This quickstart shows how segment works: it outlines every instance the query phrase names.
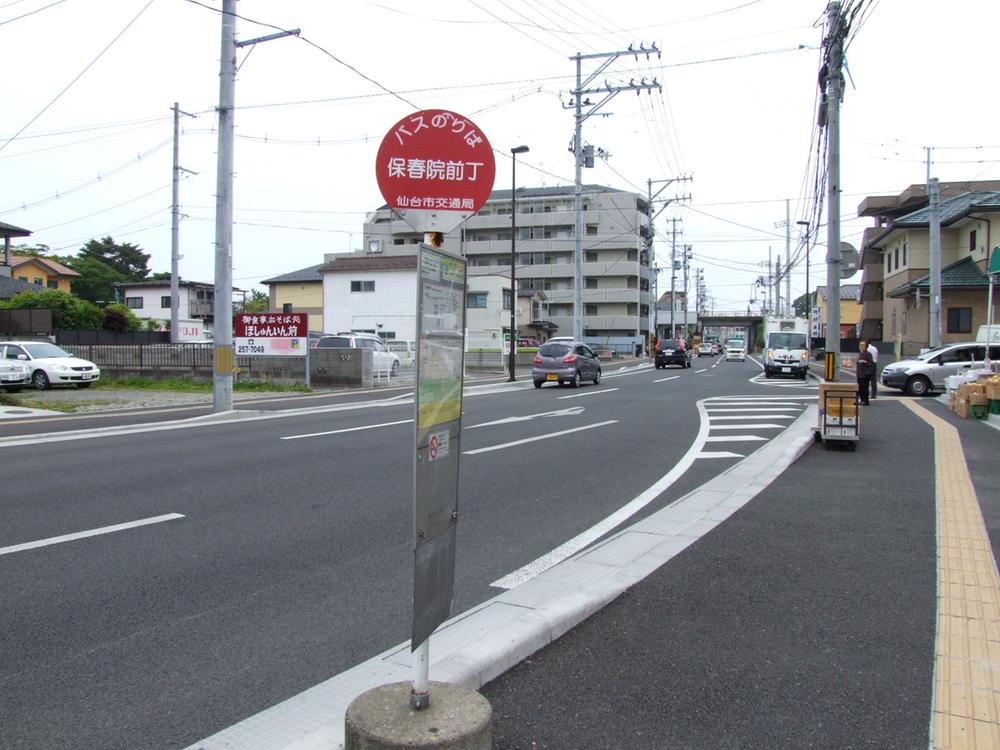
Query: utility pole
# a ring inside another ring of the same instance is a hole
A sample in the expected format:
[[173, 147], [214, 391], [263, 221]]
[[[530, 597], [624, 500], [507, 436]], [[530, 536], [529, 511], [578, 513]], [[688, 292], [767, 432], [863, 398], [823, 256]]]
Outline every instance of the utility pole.
[[786, 198], [786, 217], [785, 221], [786, 233], [786, 262], [785, 266], [786, 282], [786, 292], [785, 296], [786, 302], [786, 308], [788, 317], [794, 317], [794, 312], [791, 295], [791, 229], [790, 206], [790, 201]]
[[675, 338], [675, 314], [676, 304], [675, 300], [676, 292], [676, 272], [677, 266], [676, 253], [677, 224], [682, 220], [678, 218], [672, 218], [671, 243], [671, 261], [670, 265], [671, 273], [670, 318], [670, 338]]
[[780, 317], [783, 313], [781, 293], [781, 255], [779, 250], [775, 260], [774, 271], [774, 277], [773, 281], [774, 287], [775, 315]]
[[281, 32], [241, 42], [235, 41], [236, 21], [236, 0], [223, 0], [220, 63], [220, 88], [218, 112], [218, 140], [215, 241], [215, 267], [213, 313], [214, 370], [213, 381], [213, 413], [231, 411], [233, 407], [233, 374], [235, 362], [233, 346], [232, 259], [234, 128], [236, 53], [238, 48], [286, 36], [299, 34], [299, 30]]
[[828, 381], [838, 381], [840, 362], [840, 316], [841, 241], [840, 232], [840, 106], [843, 93], [843, 79], [842, 74], [844, 38], [846, 30], [839, 0], [830, 0], [827, 10], [827, 35], [824, 41], [825, 57], [821, 80], [826, 89], [824, 94], [827, 138], [827, 168], [828, 172], [827, 221], [827, 325], [825, 345], [826, 357], [825, 376]]
[[[568, 59], [576, 61], [576, 86], [572, 92], [575, 124], [572, 146], [575, 162], [575, 181], [574, 198], [575, 220], [574, 299], [574, 337], [578, 340], [583, 340], [582, 273], [583, 235], [582, 198], [582, 170], [584, 166], [584, 147], [582, 141], [582, 126], [585, 120], [594, 115], [609, 101], [622, 91], [637, 91], [656, 89], [662, 91], [662, 87], [655, 78], [649, 83], [644, 78], [638, 83], [631, 81], [627, 85], [614, 86], [606, 82], [601, 87], [588, 88], [592, 82], [622, 55], [633, 55], [637, 58], [642, 53], [648, 58], [652, 53], [660, 57], [660, 51], [654, 43], [650, 49], [642, 45], [637, 49], [630, 48], [622, 51], [584, 55], [578, 53]], [[582, 60], [603, 59], [602, 63], [584, 80], [582, 74]], [[604, 96], [595, 104], [584, 98], [592, 94]], [[582, 111], [586, 105], [587, 111]]]
[[929, 226], [930, 238], [930, 258], [929, 347], [934, 348], [940, 346], [942, 329], [941, 308], [941, 248], [940, 225], [940, 187], [938, 178], [930, 178], [928, 185], [928, 191], [930, 214]]
[[688, 315], [688, 294], [689, 286], [688, 281], [689, 261], [692, 256], [692, 245], [685, 245], [683, 252], [684, 295], [682, 300], [683, 310], [684, 327], [685, 339], [689, 339], [690, 335]]
[[183, 114], [190, 117], [197, 117], [196, 115], [179, 110], [179, 104], [175, 102], [172, 109], [173, 113], [173, 147], [171, 233], [171, 300], [170, 341], [174, 344], [178, 343], [179, 329], [179, 244], [179, 179], [181, 170], [195, 175], [195, 172], [182, 168], [179, 164], [179, 115]]
[[[659, 339], [658, 326], [658, 273], [660, 269], [656, 265], [653, 245], [655, 237], [654, 223], [656, 218], [672, 203], [679, 200], [690, 200], [691, 194], [662, 199], [662, 204], [657, 211], [653, 212], [654, 202], [667, 186], [675, 182], [683, 182], [692, 180], [692, 176], [682, 176], [664, 180], [647, 179], [647, 197], [650, 215], [647, 246], [653, 259], [652, 264], [654, 271], [654, 286], [657, 291], [654, 295], [654, 323], [653, 328], [655, 336]], [[663, 185], [654, 194], [652, 188], [654, 183]], [[671, 219], [674, 225], [674, 232], [676, 232], [676, 223], [679, 219]], [[673, 250], [672, 248], [671, 265], [673, 267]], [[670, 269], [673, 275], [673, 268]]]

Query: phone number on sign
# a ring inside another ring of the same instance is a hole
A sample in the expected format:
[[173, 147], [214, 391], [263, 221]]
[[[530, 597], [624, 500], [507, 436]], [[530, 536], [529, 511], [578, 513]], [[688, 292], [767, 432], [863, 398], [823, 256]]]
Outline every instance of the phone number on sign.
[[239, 344], [236, 348], [236, 354], [240, 355], [265, 354], [265, 347], [261, 345], [249, 343], [247, 344]]

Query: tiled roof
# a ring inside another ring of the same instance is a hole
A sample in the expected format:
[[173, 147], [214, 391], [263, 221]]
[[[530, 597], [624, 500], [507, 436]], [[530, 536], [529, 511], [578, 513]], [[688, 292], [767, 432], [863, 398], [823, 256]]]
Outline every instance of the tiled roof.
[[11, 255], [11, 264], [12, 268], [16, 268], [27, 263], [34, 262], [46, 268], [51, 272], [57, 275], [78, 277], [80, 274], [58, 262], [49, 258], [44, 257]]
[[263, 280], [262, 284], [302, 282], [322, 282], [322, 276], [320, 271], [326, 264], [322, 263], [301, 269], [282, 275]]
[[[989, 282], [988, 277], [984, 274], [970, 257], [966, 257], [941, 269], [941, 289], [954, 288], [986, 288]], [[900, 297], [905, 296], [917, 289], [929, 290], [930, 282], [929, 274], [896, 288], [887, 294], [891, 297]]]
[[[1000, 191], [978, 191], [966, 193], [939, 202], [939, 213], [941, 226], [946, 226], [972, 213], [993, 210], [1000, 210]], [[931, 213], [930, 207], [926, 207], [894, 220], [893, 227], [900, 228], [929, 226]]]
[[[841, 284], [839, 288], [841, 300], [852, 300], [856, 301], [860, 285], [856, 284]], [[816, 286], [816, 291], [825, 301], [828, 297], [825, 285]]]
[[368, 255], [356, 257], [342, 257], [336, 258], [320, 267], [320, 273], [375, 270], [415, 270], [417, 266], [417, 255], [393, 256], [380, 256]]

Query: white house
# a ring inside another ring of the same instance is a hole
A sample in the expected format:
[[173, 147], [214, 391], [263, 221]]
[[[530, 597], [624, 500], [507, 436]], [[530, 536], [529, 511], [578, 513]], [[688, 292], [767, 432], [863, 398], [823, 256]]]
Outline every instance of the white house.
[[[196, 341], [211, 338], [214, 318], [214, 284], [179, 280], [179, 341]], [[168, 329], [171, 318], [171, 285], [169, 280], [122, 283], [117, 289], [118, 299], [139, 319], [156, 321], [162, 330]]]
[[349, 255], [333, 256], [320, 270], [323, 281], [323, 317], [325, 329], [329, 332], [355, 331], [376, 333], [386, 339], [415, 340], [416, 331], [417, 255]]

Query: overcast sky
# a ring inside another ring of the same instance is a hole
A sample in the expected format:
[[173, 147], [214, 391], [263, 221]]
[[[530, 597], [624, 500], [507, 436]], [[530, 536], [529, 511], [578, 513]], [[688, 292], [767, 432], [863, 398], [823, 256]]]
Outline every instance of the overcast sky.
[[[382, 204], [373, 168], [380, 139], [396, 121], [415, 109], [450, 109], [471, 118], [497, 149], [497, 188], [510, 188], [509, 148], [525, 143], [531, 151], [518, 158], [519, 186], [572, 185], [572, 117], [568, 106], [576, 68], [571, 56], [656, 44], [663, 56], [621, 56], [597, 81], [615, 84], [657, 78], [663, 93], [621, 93], [584, 124], [584, 140], [611, 155], [584, 172], [584, 181], [646, 193], [647, 182], [691, 175], [694, 180], [665, 188], [662, 197], [692, 195], [669, 206], [657, 220], [656, 252], [662, 266], [668, 264], [670, 217], [680, 218], [678, 243], [690, 244], [717, 310], [744, 310], [756, 278], [765, 271], [769, 247], [784, 254], [786, 198], [793, 223], [811, 216], [815, 174], [815, 109], [826, 3], [821, 0], [702, 0], [698, 2], [619, 0], [345, 0], [239, 0], [238, 40], [300, 27], [301, 38], [283, 38], [240, 50], [236, 94], [234, 284], [258, 289], [260, 280], [321, 262], [325, 253], [361, 248], [363, 217]], [[198, 118], [183, 117], [180, 150], [185, 176], [180, 185], [182, 278], [207, 282], [214, 279], [214, 229], [221, 0], [0, 0], [0, 35], [8, 71], [0, 139], [0, 220], [34, 231], [30, 241], [70, 255], [91, 239], [109, 236], [150, 252], [152, 271], [170, 271], [172, 103]], [[842, 238], [858, 246], [863, 225], [854, 215], [865, 195], [896, 193], [926, 178], [926, 147], [934, 147], [932, 174], [943, 180], [1000, 179], [1000, 98], [992, 85], [1000, 23], [1000, 3], [995, 0], [849, 0], [860, 9], [847, 53], [849, 76], [842, 111]], [[823, 245], [811, 254], [811, 286], [826, 282]], [[793, 297], [805, 291], [805, 266], [799, 263], [792, 280]]]

